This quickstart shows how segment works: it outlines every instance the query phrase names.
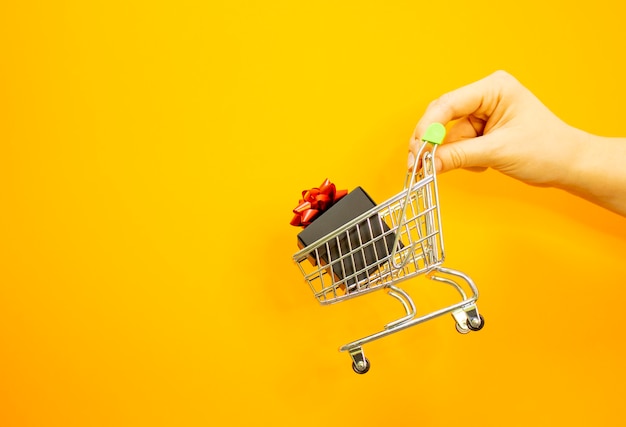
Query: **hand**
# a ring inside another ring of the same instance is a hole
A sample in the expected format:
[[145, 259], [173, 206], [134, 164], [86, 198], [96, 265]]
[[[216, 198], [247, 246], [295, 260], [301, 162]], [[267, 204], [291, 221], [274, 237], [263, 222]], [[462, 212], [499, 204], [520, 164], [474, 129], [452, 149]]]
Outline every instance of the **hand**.
[[449, 126], [445, 141], [436, 151], [435, 164], [438, 172], [445, 172], [456, 168], [479, 169], [492, 168], [528, 184], [561, 188], [626, 216], [626, 168], [622, 167], [626, 159], [626, 140], [622, 138], [603, 138], [592, 135], [567, 125], [551, 112], [542, 102], [511, 75], [503, 71], [498, 71], [483, 79], [446, 94], [431, 103], [418, 123], [410, 144], [409, 167], [413, 166], [415, 154], [420, 144], [421, 136], [432, 122], [438, 122]]

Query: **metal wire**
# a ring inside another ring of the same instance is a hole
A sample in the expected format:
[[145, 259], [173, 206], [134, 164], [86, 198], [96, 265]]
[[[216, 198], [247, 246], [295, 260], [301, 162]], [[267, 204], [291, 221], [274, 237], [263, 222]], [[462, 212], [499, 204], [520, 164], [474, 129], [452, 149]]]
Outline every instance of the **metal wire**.
[[443, 262], [443, 245], [435, 169], [433, 162], [436, 145], [430, 151], [426, 141], [419, 148], [416, 164], [407, 174], [402, 192], [378, 205], [296, 253], [294, 257], [317, 299], [323, 304], [333, 303], [379, 289], [430, 271]]

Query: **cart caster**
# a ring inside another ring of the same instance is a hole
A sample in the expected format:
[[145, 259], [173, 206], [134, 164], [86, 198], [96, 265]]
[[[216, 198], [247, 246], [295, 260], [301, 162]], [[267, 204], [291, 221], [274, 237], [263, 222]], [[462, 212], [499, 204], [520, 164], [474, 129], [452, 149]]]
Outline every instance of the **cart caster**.
[[452, 316], [455, 322], [455, 327], [458, 333], [463, 334], [467, 334], [471, 331], [467, 326], [469, 319], [466, 312], [462, 309], [459, 309], [452, 312]]
[[481, 314], [478, 317], [479, 321], [480, 321], [478, 325], [474, 325], [470, 320], [468, 317], [467, 323], [467, 327], [472, 331], [477, 331], [481, 330], [484, 326], [484, 319]]
[[455, 327], [458, 333], [463, 334], [468, 334], [470, 331], [471, 330], [467, 327], [462, 326], [458, 323], [455, 323]]
[[368, 372], [371, 366], [369, 360], [366, 358], [362, 359], [364, 360], [358, 362], [358, 363], [353, 362], [352, 364], [352, 368], [356, 374], [364, 374]]
[[461, 334], [466, 334], [472, 331], [478, 331], [482, 329], [484, 325], [484, 318], [478, 313], [475, 306], [467, 311], [460, 309], [453, 312], [452, 315], [455, 321], [455, 326], [457, 331]]
[[370, 368], [370, 363], [368, 359], [364, 355], [363, 351], [361, 347], [355, 347], [348, 351], [352, 360], [352, 367], [354, 371], [358, 374], [364, 374], [368, 372]]

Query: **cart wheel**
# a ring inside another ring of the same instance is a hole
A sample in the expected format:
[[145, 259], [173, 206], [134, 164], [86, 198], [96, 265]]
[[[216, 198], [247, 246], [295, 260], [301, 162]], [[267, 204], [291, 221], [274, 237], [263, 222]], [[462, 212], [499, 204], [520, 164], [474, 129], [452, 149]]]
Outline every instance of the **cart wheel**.
[[477, 331], [481, 330], [484, 326], [485, 321], [482, 315], [479, 315], [480, 322], [481, 323], [477, 326], [472, 325], [468, 318], [467, 324], [467, 327], [472, 331]]
[[455, 321], [455, 327], [458, 333], [463, 334], [467, 334], [471, 331], [470, 330], [469, 328], [464, 328], [457, 323]]
[[364, 366], [360, 368], [353, 362], [352, 365], [353, 370], [358, 374], [364, 374], [368, 372], [371, 366], [369, 360], [366, 358], [364, 358]]

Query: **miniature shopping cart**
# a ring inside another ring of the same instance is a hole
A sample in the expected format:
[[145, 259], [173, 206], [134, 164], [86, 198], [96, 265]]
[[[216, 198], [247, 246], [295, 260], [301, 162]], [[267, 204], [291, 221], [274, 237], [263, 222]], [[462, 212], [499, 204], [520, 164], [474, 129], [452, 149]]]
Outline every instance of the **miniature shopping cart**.
[[[371, 364], [364, 354], [362, 345], [448, 313], [452, 315], [457, 331], [463, 334], [482, 329], [484, 321], [477, 308], [478, 290], [472, 280], [462, 272], [443, 267], [444, 247], [436, 175], [433, 159], [437, 147], [444, 139], [445, 129], [439, 122], [429, 127], [422, 140], [415, 165], [407, 175], [403, 191], [384, 202], [372, 208], [297, 252], [293, 257], [320, 304], [331, 304], [383, 289], [403, 305], [406, 315], [385, 325], [383, 330], [344, 345], [339, 349], [349, 353], [354, 371], [360, 374], [367, 373]], [[433, 280], [454, 287], [460, 296], [459, 301], [451, 305], [426, 314], [418, 315], [413, 299], [397, 284], [420, 275], [427, 275]]]

